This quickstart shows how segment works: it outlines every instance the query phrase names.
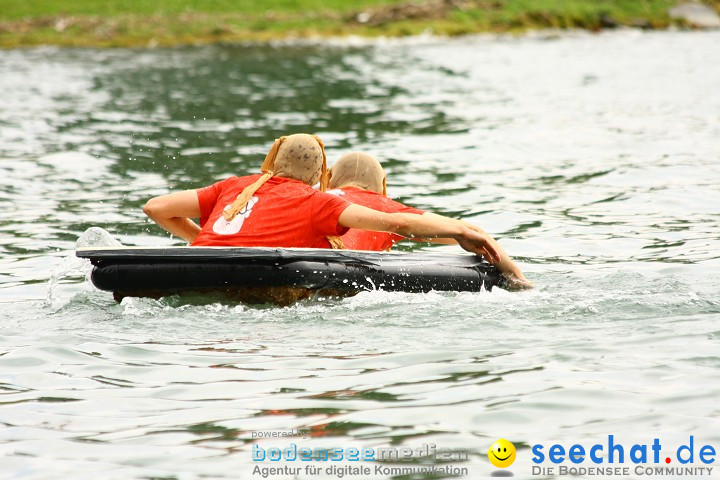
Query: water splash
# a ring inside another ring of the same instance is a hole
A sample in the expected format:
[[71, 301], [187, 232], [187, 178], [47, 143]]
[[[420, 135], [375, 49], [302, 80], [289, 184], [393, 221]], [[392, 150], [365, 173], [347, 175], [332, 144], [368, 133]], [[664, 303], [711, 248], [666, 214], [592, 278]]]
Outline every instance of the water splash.
[[[86, 290], [89, 285], [89, 278], [92, 268], [89, 260], [78, 258], [75, 254], [75, 250], [67, 252], [65, 257], [53, 272], [48, 281], [48, 291], [45, 303], [55, 312], [64, 306], [77, 294], [78, 284], [82, 290]], [[102, 247], [116, 247], [123, 245], [115, 239], [104, 229], [97, 227], [90, 227], [77, 239], [76, 248]], [[61, 285], [69, 285], [67, 289], [63, 289]]]
[[76, 243], [76, 248], [105, 247], [121, 247], [122, 245], [119, 241], [113, 238], [110, 233], [103, 229], [98, 227], [91, 227], [84, 232], [78, 239]]

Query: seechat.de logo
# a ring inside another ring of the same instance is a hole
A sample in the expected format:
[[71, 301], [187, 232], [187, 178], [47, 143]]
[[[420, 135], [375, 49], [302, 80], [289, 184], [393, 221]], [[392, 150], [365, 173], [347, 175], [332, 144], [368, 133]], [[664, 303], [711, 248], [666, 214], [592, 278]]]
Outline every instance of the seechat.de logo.
[[493, 443], [488, 452], [488, 458], [493, 465], [499, 468], [506, 468], [513, 464], [516, 457], [516, 450], [513, 444], [505, 439], [502, 438]]

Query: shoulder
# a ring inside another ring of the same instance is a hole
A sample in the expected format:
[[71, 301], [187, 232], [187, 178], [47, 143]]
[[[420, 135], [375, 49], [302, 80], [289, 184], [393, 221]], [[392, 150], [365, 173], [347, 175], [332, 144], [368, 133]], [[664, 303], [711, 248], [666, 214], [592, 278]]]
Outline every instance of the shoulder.
[[392, 213], [396, 208], [394, 204], [396, 203], [383, 195], [372, 191], [356, 188], [349, 188], [344, 190], [346, 196], [344, 197], [349, 201], [370, 208], [388, 213]]
[[389, 209], [394, 213], [398, 212], [401, 213], [408, 213], [421, 214], [425, 213], [424, 211], [404, 204], [389, 198], [385, 197], [383, 198], [387, 203]]
[[327, 206], [331, 207], [345, 207], [351, 203], [344, 198], [344, 196], [337, 195], [333, 193], [327, 192], [322, 192], [318, 190], [311, 189], [311, 199], [312, 203], [318, 207], [323, 207]]
[[411, 213], [422, 214], [424, 212], [413, 207], [411, 207], [378, 193], [377, 192], [369, 192], [364, 192], [368, 201], [367, 203], [372, 205], [375, 209], [383, 211], [387, 213]]
[[249, 175], [240, 177], [236, 176], [232, 176], [220, 181], [216, 184], [224, 190], [236, 188], [244, 188], [249, 185], [253, 183], [258, 179], [260, 175]]
[[332, 195], [339, 196], [343, 196], [347, 193], [341, 189], [336, 188], [336, 189], [327, 190], [325, 193]]
[[241, 177], [236, 176], [232, 176], [226, 179], [225, 181], [232, 184], [246, 183], [250, 184], [256, 181], [262, 174], [252, 174], [254, 175], [240, 176]]

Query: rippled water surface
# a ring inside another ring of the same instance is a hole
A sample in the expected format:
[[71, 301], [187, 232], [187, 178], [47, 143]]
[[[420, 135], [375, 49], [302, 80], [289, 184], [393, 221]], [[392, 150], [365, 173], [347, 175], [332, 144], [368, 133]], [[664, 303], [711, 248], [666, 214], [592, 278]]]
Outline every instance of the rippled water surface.
[[[720, 295], [720, 33], [629, 33], [446, 40], [424, 39], [388, 43], [215, 47], [157, 50], [12, 50], [0, 52], [0, 473], [11, 478], [253, 478], [252, 446], [285, 447], [287, 439], [252, 439], [256, 431], [308, 431], [298, 445], [312, 447], [436, 446], [469, 449], [468, 479], [494, 472], [485, 453], [497, 437], [509, 438], [518, 448], [515, 476], [530, 474], [530, 444], [598, 440], [611, 433], [633, 439], [662, 435], [669, 440], [693, 434], [705, 443], [720, 444]], [[300, 130], [322, 135], [331, 161], [351, 149], [369, 150], [387, 165], [390, 195], [409, 204], [473, 221], [497, 236], [538, 287], [528, 292], [393, 294], [374, 291], [343, 300], [311, 301], [283, 309], [196, 301], [127, 299], [120, 305], [85, 281], [88, 266], [73, 257], [76, 239], [89, 227], [100, 226], [126, 245], [168, 245], [176, 243], [145, 219], [140, 207], [150, 196], [205, 185], [232, 174], [255, 173], [273, 138]]]

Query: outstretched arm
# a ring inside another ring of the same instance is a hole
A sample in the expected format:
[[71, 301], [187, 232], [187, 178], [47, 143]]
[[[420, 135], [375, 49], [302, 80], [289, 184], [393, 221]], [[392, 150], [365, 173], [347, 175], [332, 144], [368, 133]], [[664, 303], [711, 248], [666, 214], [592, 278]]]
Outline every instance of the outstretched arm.
[[[501, 259], [494, 264], [502, 274], [506, 277], [513, 287], [522, 288], [532, 288], [533, 284], [523, 276], [524, 275], [518, 266], [509, 256], [495, 239], [480, 228], [467, 222], [446, 217], [425, 211], [423, 215], [437, 220], [458, 223], [476, 232], [486, 234], [492, 245], [499, 255]], [[458, 243], [452, 239], [436, 238], [438, 239], [426, 239], [435, 243], [452, 244]]]
[[482, 233], [472, 230], [457, 222], [442, 221], [434, 218], [421, 215], [402, 213], [383, 213], [358, 205], [350, 205], [343, 211], [338, 220], [339, 225], [346, 227], [366, 230], [392, 232], [405, 237], [444, 238], [452, 238], [464, 249], [473, 253], [484, 256], [491, 264], [500, 261], [500, 256], [491, 243], [487, 234]]
[[200, 227], [190, 218], [199, 218], [201, 214], [198, 198], [195, 190], [189, 190], [151, 198], [145, 205], [143, 209], [144, 213], [162, 228], [174, 235], [192, 243], [200, 231]]

